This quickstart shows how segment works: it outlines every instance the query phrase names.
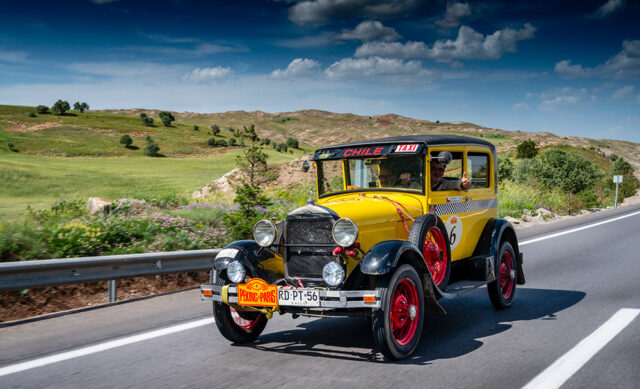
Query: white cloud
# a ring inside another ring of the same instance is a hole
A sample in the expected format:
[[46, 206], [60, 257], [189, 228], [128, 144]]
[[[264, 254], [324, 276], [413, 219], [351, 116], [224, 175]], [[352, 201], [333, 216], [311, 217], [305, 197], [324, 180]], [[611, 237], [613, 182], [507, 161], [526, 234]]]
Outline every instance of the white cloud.
[[22, 63], [27, 62], [27, 53], [22, 51], [17, 51], [1, 50], [0, 53], [0, 61], [6, 62], [17, 63]]
[[471, 15], [471, 11], [468, 3], [458, 3], [454, 2], [450, 3], [448, 2], [445, 14], [443, 19], [435, 22], [439, 27], [444, 28], [458, 27], [462, 22], [465, 18]]
[[564, 87], [545, 91], [539, 96], [541, 101], [540, 108], [544, 111], [555, 111], [561, 109], [566, 109], [586, 103], [593, 99], [593, 97], [589, 95], [587, 90], [584, 88], [577, 89], [569, 87]]
[[386, 58], [420, 58], [433, 59], [439, 61], [449, 61], [457, 59], [480, 59], [491, 60], [498, 59], [506, 52], [516, 52], [516, 45], [519, 40], [533, 39], [536, 28], [529, 23], [525, 23], [524, 28], [517, 30], [507, 28], [497, 31], [490, 35], [485, 36], [466, 26], [460, 27], [456, 40], [438, 40], [430, 48], [423, 42], [408, 42], [404, 44], [397, 42], [368, 42], [359, 47], [356, 51], [355, 56], [360, 57], [378, 56]]
[[233, 76], [233, 71], [228, 67], [219, 67], [207, 68], [195, 68], [190, 72], [185, 74], [182, 79], [186, 81], [210, 83], [211, 82], [215, 82], [227, 79]]
[[556, 73], [567, 78], [573, 78], [600, 77], [618, 79], [635, 79], [640, 78], [640, 40], [627, 40], [622, 43], [623, 50], [614, 56], [608, 59], [605, 63], [592, 68], [584, 67], [581, 65], [572, 65], [570, 60], [564, 60], [556, 63], [555, 68]]
[[610, 15], [624, 6], [626, 2], [625, 0], [609, 0], [597, 10], [595, 12], [593, 16], [597, 18], [602, 18], [606, 17]]
[[393, 41], [399, 39], [401, 36], [393, 28], [385, 27], [380, 21], [365, 21], [357, 25], [354, 30], [349, 30], [343, 29], [342, 33], [336, 36], [336, 39], [349, 40], [360, 40], [364, 42], [371, 41]]
[[285, 70], [278, 69], [274, 71], [270, 74], [269, 78], [274, 79], [291, 79], [298, 78], [311, 77], [318, 74], [321, 66], [320, 63], [314, 60], [308, 59], [297, 58], [292, 61]]
[[511, 109], [515, 111], [528, 111], [530, 108], [528, 104], [524, 103], [517, 103], [513, 105]]
[[346, 20], [359, 17], [372, 18], [384, 18], [398, 16], [409, 13], [421, 5], [419, 0], [306, 0], [298, 3], [289, 9], [289, 16], [290, 20], [297, 24], [319, 23], [331, 20]]
[[627, 101], [632, 99], [633, 98], [634, 90], [634, 86], [629, 85], [617, 89], [613, 92], [612, 97], [613, 100], [623, 101]]
[[87, 62], [83, 63], [73, 63], [64, 67], [75, 72], [98, 76], [117, 78], [130, 78], [134, 77], [141, 78], [173, 78], [187, 70], [186, 66], [180, 65], [166, 65], [148, 62]]
[[346, 58], [334, 63], [325, 70], [325, 74], [328, 79], [335, 80], [365, 80], [370, 79], [388, 81], [398, 81], [429, 82], [435, 75], [435, 71], [423, 68], [421, 62], [416, 60], [405, 62], [399, 59], [389, 59], [377, 57], [370, 57], [368, 58]]

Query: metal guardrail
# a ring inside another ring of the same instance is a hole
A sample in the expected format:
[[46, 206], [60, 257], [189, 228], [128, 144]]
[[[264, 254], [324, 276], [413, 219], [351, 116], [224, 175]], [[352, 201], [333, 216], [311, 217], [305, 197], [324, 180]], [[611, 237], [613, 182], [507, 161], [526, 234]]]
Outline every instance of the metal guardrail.
[[9, 290], [16, 290], [72, 283], [77, 283], [108, 280], [110, 301], [115, 301], [115, 279], [193, 271], [208, 270], [212, 268], [214, 259], [220, 249], [199, 250], [135, 254], [89, 257], [25, 261], [0, 263], [0, 291]]

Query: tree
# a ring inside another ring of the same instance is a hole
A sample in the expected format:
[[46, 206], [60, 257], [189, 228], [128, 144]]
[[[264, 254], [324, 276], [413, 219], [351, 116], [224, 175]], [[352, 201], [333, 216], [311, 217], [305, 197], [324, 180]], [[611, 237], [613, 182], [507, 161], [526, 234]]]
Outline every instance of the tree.
[[576, 194], [584, 190], [592, 189], [601, 175], [597, 166], [579, 155], [571, 153], [567, 153], [559, 149], [551, 149], [543, 154], [540, 159], [540, 163], [533, 173], [540, 181], [544, 185], [550, 188], [558, 187], [564, 191]]
[[14, 151], [15, 146], [12, 142], [8, 141], [6, 143], [7, 148], [11, 151]]
[[144, 154], [148, 156], [155, 157], [159, 156], [158, 152], [160, 149], [158, 145], [154, 142], [152, 141], [146, 144], [144, 151]]
[[90, 109], [89, 108], [89, 105], [85, 102], [79, 103], [81, 102], [78, 102], [74, 103], [74, 110], [80, 111], [82, 113], [86, 110]]
[[174, 116], [169, 112], [165, 111], [161, 111], [159, 114], [159, 116], [161, 120], [165, 127], [169, 127], [171, 126], [171, 122], [176, 120]]
[[536, 157], [538, 153], [537, 145], [534, 141], [530, 140], [526, 140], [518, 144], [516, 158], [519, 159], [528, 159]]
[[298, 149], [299, 147], [299, 141], [295, 138], [291, 137], [289, 138], [288, 138], [286, 142], [287, 146], [293, 148]]
[[49, 108], [47, 106], [43, 105], [38, 105], [36, 108], [37, 113], [41, 114], [45, 114], [49, 113]]
[[244, 126], [242, 130], [239, 130], [233, 135], [240, 140], [243, 152], [242, 155], [236, 158], [237, 165], [240, 169], [242, 176], [242, 180], [252, 188], [259, 188], [260, 178], [268, 174], [267, 156], [264, 152], [254, 125], [248, 127]]
[[505, 180], [512, 179], [514, 171], [514, 167], [513, 163], [509, 157], [505, 157], [503, 158], [498, 158], [498, 178], [499, 182], [503, 182]]
[[148, 117], [146, 113], [142, 112], [139, 116], [144, 126], [151, 127], [153, 126], [154, 119], [150, 117]]
[[133, 139], [127, 134], [126, 134], [121, 137], [119, 142], [122, 144], [127, 148], [129, 148], [133, 142]]
[[211, 147], [216, 147], [217, 145], [217, 141], [216, 139], [212, 137], [207, 140], [207, 144]]
[[211, 126], [212, 134], [213, 136], [217, 136], [220, 132], [220, 129], [218, 125], [214, 124], [212, 125]]
[[70, 106], [68, 102], [58, 99], [54, 104], [51, 109], [52, 112], [56, 115], [64, 115], [65, 113], [66, 112], [70, 110]]
[[229, 146], [236, 146], [237, 144], [236, 138], [230, 138], [229, 141]]
[[199, 126], [198, 125], [194, 125], [193, 128], [194, 131], [199, 131]]

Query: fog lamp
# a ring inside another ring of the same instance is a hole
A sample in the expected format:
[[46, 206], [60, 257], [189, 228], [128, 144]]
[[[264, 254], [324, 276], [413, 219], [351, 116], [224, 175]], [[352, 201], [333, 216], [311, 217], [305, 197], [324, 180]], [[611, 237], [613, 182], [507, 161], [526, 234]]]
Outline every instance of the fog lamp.
[[343, 281], [345, 274], [344, 270], [342, 266], [335, 262], [331, 261], [324, 266], [323, 271], [323, 278], [326, 283], [331, 286], [337, 286]]
[[228, 264], [227, 269], [227, 275], [230, 281], [237, 284], [243, 281], [245, 276], [246, 272], [243, 265], [239, 261], [235, 260]]

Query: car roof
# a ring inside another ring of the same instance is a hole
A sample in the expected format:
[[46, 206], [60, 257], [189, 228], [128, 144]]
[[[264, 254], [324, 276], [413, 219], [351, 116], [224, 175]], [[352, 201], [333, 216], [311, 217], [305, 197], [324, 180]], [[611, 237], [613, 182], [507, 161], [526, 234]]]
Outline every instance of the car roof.
[[402, 136], [372, 139], [365, 140], [334, 145], [321, 148], [316, 150], [314, 155], [313, 160], [324, 160], [341, 159], [347, 157], [371, 157], [387, 155], [399, 155], [422, 154], [426, 153], [429, 146], [479, 145], [490, 148], [491, 152], [495, 155], [495, 146], [491, 143], [481, 139], [463, 136], [453, 135], [411, 135], [409, 136]]
[[469, 144], [487, 146], [493, 149], [496, 147], [491, 143], [481, 139], [471, 137], [454, 135], [411, 135], [407, 136], [401, 136], [371, 139], [334, 145], [324, 147], [323, 149], [370, 145], [406, 143], [421, 143], [428, 146], [445, 145], [467, 145]]

